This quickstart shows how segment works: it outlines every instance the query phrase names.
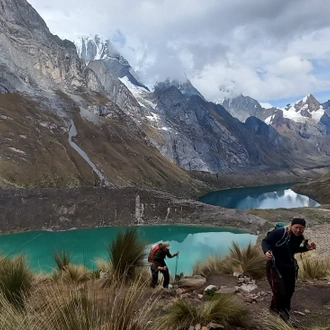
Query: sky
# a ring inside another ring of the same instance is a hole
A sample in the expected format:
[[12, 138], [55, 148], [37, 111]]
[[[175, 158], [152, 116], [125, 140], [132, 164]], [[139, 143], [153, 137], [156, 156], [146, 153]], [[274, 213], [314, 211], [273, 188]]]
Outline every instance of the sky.
[[280, 106], [294, 102], [311, 93], [322, 103], [330, 99], [330, 0], [151, 0], [56, 0], [28, 0], [45, 21], [52, 33], [74, 41], [78, 36], [97, 35], [110, 40], [121, 54], [127, 59], [144, 84], [151, 87], [155, 82], [169, 79], [182, 79], [185, 75], [197, 89], [210, 101], [241, 94], [249, 96], [265, 104]]

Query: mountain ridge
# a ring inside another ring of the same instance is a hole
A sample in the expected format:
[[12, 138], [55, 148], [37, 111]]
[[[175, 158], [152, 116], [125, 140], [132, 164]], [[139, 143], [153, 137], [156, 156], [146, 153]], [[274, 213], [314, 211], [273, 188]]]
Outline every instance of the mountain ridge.
[[70, 187], [107, 185], [117, 188], [132, 186], [182, 193], [206, 189], [205, 182], [192, 176], [189, 171], [206, 171], [210, 173], [308, 167], [327, 163], [329, 157], [313, 150], [302, 156], [299, 148], [271, 128], [256, 120], [249, 121], [247, 126], [234, 118], [221, 106], [205, 100], [189, 81], [162, 83], [152, 92], [134, 78], [130, 64], [119, 55], [110, 55], [103, 57], [102, 52], [95, 52], [103, 58], [92, 59], [86, 63], [79, 58], [75, 44], [52, 35], [43, 20], [25, 0], [0, 0], [0, 4], [4, 9], [0, 15], [0, 65], [2, 72], [0, 79], [0, 124], [1, 138], [0, 181], [9, 186], [26, 187]]

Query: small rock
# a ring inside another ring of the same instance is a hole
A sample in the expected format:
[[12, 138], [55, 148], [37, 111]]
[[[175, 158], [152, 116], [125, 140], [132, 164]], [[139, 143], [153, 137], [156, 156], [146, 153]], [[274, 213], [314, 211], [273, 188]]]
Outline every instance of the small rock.
[[302, 312], [298, 311], [294, 311], [295, 314], [297, 314], [305, 316], [306, 314]]
[[214, 290], [215, 291], [219, 289], [219, 287], [214, 285], [209, 285], [204, 289], [204, 293], [205, 292], [209, 290]]
[[194, 275], [196, 276], [187, 276], [179, 280], [178, 285], [178, 287], [188, 287], [192, 288], [193, 287], [198, 287], [203, 286], [206, 282], [206, 278], [203, 277], [198, 275]]
[[216, 330], [225, 329], [225, 327], [221, 325], [220, 325], [212, 322], [208, 324], [207, 327], [208, 330]]
[[306, 309], [303, 311], [308, 314], [309, 312], [310, 314], [310, 310]]
[[195, 324], [195, 330], [201, 330], [201, 324], [197, 324], [196, 326]]
[[195, 327], [194, 326], [190, 326], [188, 330], [195, 330]]
[[214, 293], [223, 294], [232, 294], [236, 292], [236, 288], [234, 287], [230, 288], [221, 288]]
[[198, 294], [198, 298], [201, 299], [203, 299], [203, 295], [202, 294]]
[[257, 289], [257, 285], [253, 284], [244, 284], [240, 287], [240, 291], [241, 290], [245, 292], [251, 292], [256, 289]]

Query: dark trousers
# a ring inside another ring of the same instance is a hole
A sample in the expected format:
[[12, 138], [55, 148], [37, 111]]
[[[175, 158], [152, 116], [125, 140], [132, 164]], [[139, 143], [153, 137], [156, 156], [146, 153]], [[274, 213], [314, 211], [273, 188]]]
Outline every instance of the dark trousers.
[[154, 288], [157, 285], [158, 281], [158, 273], [160, 272], [162, 273], [164, 278], [163, 285], [164, 288], [168, 288], [169, 283], [170, 279], [168, 267], [166, 270], [158, 270], [158, 266], [153, 266], [152, 264], [151, 268], [152, 278], [151, 286]]
[[289, 312], [291, 308], [291, 299], [295, 290], [296, 274], [296, 269], [294, 265], [274, 265], [272, 261], [268, 261], [266, 268], [267, 278], [271, 287], [273, 294], [270, 309], [281, 316], [284, 320], [288, 320], [289, 316]]

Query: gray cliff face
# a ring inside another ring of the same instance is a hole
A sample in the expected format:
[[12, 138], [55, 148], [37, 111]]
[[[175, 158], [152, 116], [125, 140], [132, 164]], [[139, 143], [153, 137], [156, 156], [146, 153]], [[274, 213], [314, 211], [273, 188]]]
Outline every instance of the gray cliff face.
[[[0, 81], [0, 152], [1, 156], [0, 171], [0, 186], [37, 187], [70, 187], [107, 185], [112, 187], [135, 186], [175, 191], [180, 186], [182, 191], [194, 189], [204, 183], [190, 178], [186, 172], [162, 156], [160, 152], [154, 148], [139, 125], [148, 130], [147, 119], [142, 123], [140, 112], [141, 107], [126, 87], [115, 75], [109, 76], [109, 84], [102, 80], [91, 68], [86, 66], [79, 58], [74, 44], [68, 40], [63, 41], [50, 33], [44, 22], [26, 0], [0, 0], [0, 66], [1, 70]], [[112, 96], [117, 102], [112, 101]]]
[[144, 114], [143, 110], [137, 101], [129, 90], [118, 78], [112, 71], [107, 64], [108, 62], [105, 60], [97, 60], [89, 63], [88, 68], [94, 72], [98, 78], [106, 93], [112, 100], [115, 103], [133, 118], [137, 120], [143, 116]]
[[[327, 101], [321, 104], [325, 110], [330, 110], [330, 100]], [[329, 115], [329, 112], [328, 113]]]
[[246, 119], [251, 116], [258, 116], [258, 113], [260, 113], [262, 108], [260, 104], [255, 100], [247, 96], [240, 95], [236, 97], [231, 99], [224, 99], [221, 103], [221, 104], [232, 116], [237, 118], [238, 119], [244, 123]]
[[165, 154], [181, 166], [193, 170], [201, 170], [213, 172], [240, 170], [248, 167], [279, 166], [289, 166], [291, 161], [288, 155], [289, 149], [288, 142], [284, 139], [271, 127], [256, 119], [244, 124], [231, 116], [222, 106], [207, 102], [196, 95], [188, 97], [182, 94], [179, 89], [173, 86], [166, 89], [166, 85], [162, 84], [155, 89], [154, 95], [157, 105], [154, 110], [166, 125], [163, 135], [169, 143]]
[[[26, 2], [26, 1], [0, 0], [1, 11], [0, 16], [0, 61], [3, 74], [0, 83], [0, 90], [12, 92], [18, 90], [23, 91], [34, 90], [38, 87], [44, 89], [69, 88], [67, 89], [87, 88], [87, 83], [83, 76], [84, 64], [77, 55], [76, 49], [73, 43], [67, 40], [62, 40], [51, 34], [45, 23], [35, 10]], [[96, 90], [101, 87], [94, 83], [88, 83]]]

